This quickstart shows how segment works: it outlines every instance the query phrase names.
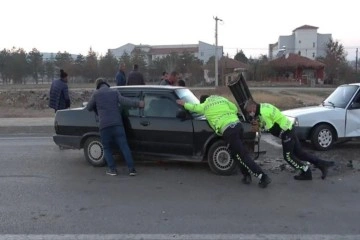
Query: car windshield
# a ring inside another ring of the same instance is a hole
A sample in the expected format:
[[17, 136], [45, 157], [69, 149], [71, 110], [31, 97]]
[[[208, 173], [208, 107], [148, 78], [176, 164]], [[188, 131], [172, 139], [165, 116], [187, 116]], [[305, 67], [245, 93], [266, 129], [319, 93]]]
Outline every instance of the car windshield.
[[[200, 102], [199, 99], [188, 89], [184, 88], [182, 89], [177, 89], [176, 92], [179, 98], [183, 100], [188, 103], [197, 104], [201, 103]], [[193, 117], [200, 116], [202, 115], [194, 112], [191, 112], [191, 113]]]
[[345, 86], [340, 86], [327, 98], [323, 101], [322, 105], [325, 106], [330, 106], [340, 108], [345, 108], [348, 104], [350, 100], [359, 87], [355, 85], [343, 85]]
[[200, 102], [198, 98], [188, 89], [184, 88], [185, 89], [177, 89], [176, 92], [179, 98], [183, 100], [188, 103], [197, 104], [201, 103]]

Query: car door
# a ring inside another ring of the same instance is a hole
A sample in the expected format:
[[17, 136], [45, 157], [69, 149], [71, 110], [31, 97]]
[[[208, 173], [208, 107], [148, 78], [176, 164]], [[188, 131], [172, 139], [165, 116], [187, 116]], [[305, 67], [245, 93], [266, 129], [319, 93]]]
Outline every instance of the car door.
[[345, 125], [346, 137], [359, 137], [360, 135], [360, 90], [358, 90], [348, 108], [346, 112], [346, 113]]
[[141, 133], [142, 145], [142, 151], [160, 154], [167, 154], [186, 155], [190, 156], [193, 155], [193, 125], [191, 120], [184, 120], [176, 117], [180, 107], [175, 101], [177, 98], [174, 92], [166, 91], [162, 91], [144, 90], [143, 94], [145, 103], [145, 106], [142, 112], [142, 117], [140, 121], [139, 133]]
[[[142, 143], [141, 138], [141, 134], [140, 130], [141, 128], [140, 121], [141, 117], [140, 113], [141, 109], [137, 107], [122, 106], [120, 110], [122, 111], [122, 113], [123, 121], [129, 145], [132, 151], [136, 151], [137, 152], [141, 151]], [[141, 96], [141, 90], [137, 91], [133, 90], [135, 91], [120, 91], [122, 95], [123, 96], [132, 99], [132, 100], [139, 101]]]

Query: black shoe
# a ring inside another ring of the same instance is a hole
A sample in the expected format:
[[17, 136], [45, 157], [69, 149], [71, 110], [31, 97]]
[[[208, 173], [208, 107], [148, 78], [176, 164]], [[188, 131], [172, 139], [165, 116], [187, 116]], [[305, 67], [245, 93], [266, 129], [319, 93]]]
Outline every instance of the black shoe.
[[322, 174], [321, 178], [324, 179], [326, 178], [328, 172], [328, 168], [334, 166], [334, 162], [332, 161], [324, 161], [322, 162], [316, 167], [319, 168], [322, 173]]
[[305, 173], [302, 169], [301, 172], [299, 174], [294, 176], [294, 179], [297, 180], [312, 180], [312, 173], [310, 169], [309, 167]]
[[272, 183], [271, 182], [271, 179], [265, 174], [263, 174], [260, 180], [258, 185], [260, 186], [258, 187], [265, 188], [266, 188], [268, 184]]
[[116, 169], [113, 169], [109, 168], [106, 170], [106, 174], [112, 176], [116, 176], [118, 174]]
[[251, 183], [252, 181], [251, 175], [247, 174], [245, 175], [244, 175], [242, 179], [242, 183], [247, 184], [247, 185]]
[[130, 170], [129, 171], [129, 176], [136, 176], [137, 173], [135, 169], [134, 168]]

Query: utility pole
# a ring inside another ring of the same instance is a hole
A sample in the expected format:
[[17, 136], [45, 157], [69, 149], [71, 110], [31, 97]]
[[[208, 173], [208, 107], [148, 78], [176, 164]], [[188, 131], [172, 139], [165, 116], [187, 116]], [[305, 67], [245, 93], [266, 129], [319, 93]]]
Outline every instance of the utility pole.
[[356, 62], [355, 66], [356, 70], [356, 74], [358, 71], [357, 72], [358, 68], [358, 47], [356, 50]]
[[215, 85], [217, 88], [218, 84], [218, 35], [217, 31], [218, 25], [218, 21], [222, 21], [222, 19], [220, 19], [216, 16], [215, 18], [214, 16], [215, 24]]

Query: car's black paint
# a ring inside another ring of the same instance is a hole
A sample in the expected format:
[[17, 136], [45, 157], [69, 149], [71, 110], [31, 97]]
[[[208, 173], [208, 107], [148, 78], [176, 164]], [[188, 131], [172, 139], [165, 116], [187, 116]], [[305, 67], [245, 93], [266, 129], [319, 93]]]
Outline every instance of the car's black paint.
[[[219, 151], [213, 150], [214, 154], [221, 151], [220, 147], [225, 144], [214, 132], [210, 127], [204, 117], [187, 112], [180, 106], [176, 104], [175, 100], [185, 93], [192, 95], [188, 97], [194, 101], [198, 101], [193, 95], [191, 91], [186, 88], [179, 87], [159, 86], [143, 85], [145, 86], [137, 86], [115, 87], [124, 96], [146, 101], [144, 109], [132, 109], [126, 108], [122, 109], [124, 118], [124, 123], [130, 148], [136, 158], [146, 159], [192, 161], [213, 161], [214, 158], [219, 158], [217, 163], [212, 162], [212, 171], [218, 174], [227, 175], [231, 174], [234, 170], [237, 163], [230, 159], [225, 160], [215, 156], [208, 156], [208, 152], [211, 146], [215, 144], [219, 147]], [[84, 148], [85, 157], [93, 166], [103, 166], [105, 162], [101, 154], [103, 154], [101, 146], [98, 144], [99, 140], [99, 130], [97, 126], [97, 118], [94, 112], [87, 111], [85, 107], [80, 108], [57, 111], [55, 119], [55, 130], [56, 134], [53, 137], [55, 143], [62, 147], [79, 149]], [[168, 116], [164, 117], [150, 114], [151, 107], [147, 101], [153, 99], [164, 101], [169, 110], [165, 110], [163, 104], [161, 113], [168, 111], [172, 117]], [[250, 124], [244, 122], [244, 140], [249, 147], [251, 153], [254, 149], [256, 133], [250, 131]], [[223, 164], [225, 167], [216, 169], [214, 166], [219, 166]], [[89, 139], [96, 142], [96, 144], [89, 143]], [[94, 146], [94, 149], [85, 149], [90, 146]], [[93, 157], [87, 155], [93, 153]]]

